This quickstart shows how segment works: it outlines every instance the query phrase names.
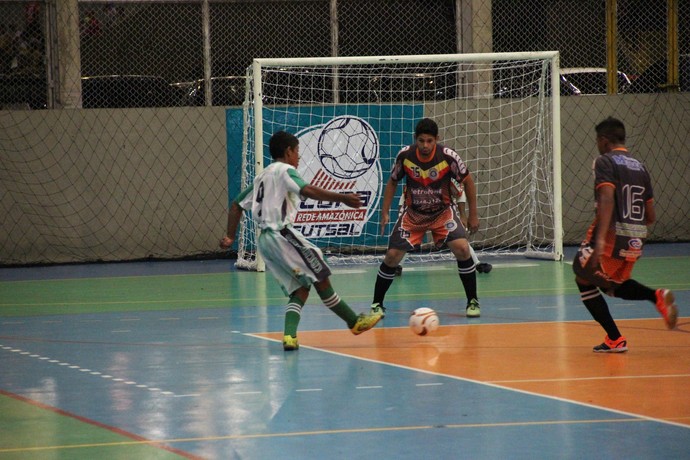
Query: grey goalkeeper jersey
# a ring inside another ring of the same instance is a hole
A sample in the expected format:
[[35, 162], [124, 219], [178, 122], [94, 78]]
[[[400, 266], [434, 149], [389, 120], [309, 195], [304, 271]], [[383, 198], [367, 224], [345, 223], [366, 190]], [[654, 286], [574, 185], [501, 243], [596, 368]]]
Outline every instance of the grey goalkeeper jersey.
[[262, 230], [268, 229], [278, 231], [293, 223], [298, 211], [300, 190], [307, 184], [292, 165], [276, 160], [263, 170], [254, 180], [253, 184], [241, 192], [235, 201], [245, 210], [251, 210], [254, 219]]

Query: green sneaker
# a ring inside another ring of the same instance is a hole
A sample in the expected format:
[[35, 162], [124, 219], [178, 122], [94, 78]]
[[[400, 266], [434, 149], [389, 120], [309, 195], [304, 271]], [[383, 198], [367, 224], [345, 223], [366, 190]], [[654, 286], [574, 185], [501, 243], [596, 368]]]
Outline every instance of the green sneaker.
[[371, 306], [370, 313], [375, 314], [380, 313], [381, 317], [381, 319], [385, 318], [385, 314], [386, 310], [384, 306], [382, 304], [378, 303], [373, 303]]
[[299, 347], [298, 339], [289, 335], [285, 335], [283, 339], [283, 347], [285, 351], [288, 351], [297, 350]]
[[471, 299], [466, 308], [466, 316], [469, 318], [475, 318], [480, 317], [480, 308], [479, 303], [477, 299]]
[[358, 335], [362, 333], [367, 331], [375, 326], [379, 322], [382, 317], [380, 311], [375, 313], [371, 313], [367, 315], [363, 313], [360, 314], [355, 324], [351, 329], [351, 331], [354, 335]]

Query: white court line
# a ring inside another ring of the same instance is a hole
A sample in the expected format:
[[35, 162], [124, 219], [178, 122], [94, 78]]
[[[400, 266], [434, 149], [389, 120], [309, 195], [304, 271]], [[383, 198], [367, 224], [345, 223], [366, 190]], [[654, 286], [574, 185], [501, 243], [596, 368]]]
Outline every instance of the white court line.
[[529, 379], [507, 380], [492, 380], [491, 383], [530, 383], [553, 382], [585, 381], [591, 381], [617, 379], [621, 380], [628, 379], [647, 379], [670, 378], [686, 378], [690, 377], [690, 374], [671, 374], [669, 375], [640, 375], [632, 376], [628, 375], [624, 376], [612, 376], [590, 377], [570, 378], [548, 379]]
[[[445, 271], [457, 271], [457, 267], [452, 264], [434, 265], [426, 266], [412, 263], [408, 265], [403, 265], [404, 269], [403, 273], [406, 272], [422, 272]], [[514, 268], [535, 267], [540, 265], [536, 263], [514, 262], [507, 262], [505, 263], [496, 263], [492, 264], [493, 268]], [[368, 272], [364, 269], [333, 269], [332, 274], [359, 274]]]
[[[494, 388], [510, 392], [533, 396], [540, 398], [596, 409], [606, 412], [624, 415], [634, 419], [651, 421], [662, 424], [675, 426], [687, 429], [688, 425], [645, 415], [584, 402], [510, 387], [503, 385], [497, 381], [484, 381], [426, 370], [405, 365], [391, 363], [330, 350], [301, 345], [301, 348], [313, 350], [324, 353], [379, 365], [402, 369], [433, 376], [447, 378], [451, 380], [467, 382], [487, 387]], [[246, 333], [243, 335], [257, 339], [274, 342], [281, 342], [278, 340], [250, 333]], [[686, 374], [667, 376], [670, 378], [684, 377]], [[655, 378], [659, 376], [642, 376], [639, 378]], [[628, 378], [626, 376], [621, 376], [620, 379]]]
[[109, 375], [105, 375], [100, 372], [85, 368], [65, 362], [36, 354], [17, 348], [8, 347], [0, 344], [0, 349], [5, 350], [24, 356], [52, 364], [56, 364], [64, 367], [105, 379], [110, 379], [114, 382], [120, 382], [129, 385], [133, 385], [138, 388], [145, 389], [154, 392], [159, 392], [162, 394], [175, 396], [174, 392], [164, 391], [158, 388], [151, 388], [147, 385], [138, 383], [137, 382], [120, 378], [114, 378]]
[[[403, 273], [410, 271], [418, 272], [435, 271], [457, 271], [457, 267], [451, 264], [452, 265], [436, 266], [415, 266], [403, 265]], [[516, 268], [535, 267], [540, 264], [534, 263], [519, 263], [500, 263], [492, 264], [492, 268]]]

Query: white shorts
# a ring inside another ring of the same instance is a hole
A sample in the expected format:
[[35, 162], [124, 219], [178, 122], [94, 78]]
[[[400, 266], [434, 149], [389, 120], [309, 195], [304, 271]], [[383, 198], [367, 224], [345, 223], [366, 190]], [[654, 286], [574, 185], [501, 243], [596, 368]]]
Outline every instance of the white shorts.
[[265, 262], [267, 270], [276, 278], [286, 295], [290, 295], [300, 287], [310, 287], [314, 282], [326, 280], [332, 273], [324, 258], [321, 250], [308, 240], [299, 232], [290, 226], [279, 231], [263, 230], [258, 238], [258, 250]]

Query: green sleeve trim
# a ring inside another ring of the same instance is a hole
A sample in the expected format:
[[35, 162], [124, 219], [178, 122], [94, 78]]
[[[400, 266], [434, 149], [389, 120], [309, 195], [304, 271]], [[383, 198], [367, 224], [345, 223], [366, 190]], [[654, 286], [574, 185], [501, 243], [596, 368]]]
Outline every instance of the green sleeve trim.
[[305, 187], [305, 186], [309, 184], [301, 177], [296, 169], [292, 168], [291, 167], [288, 171], [289, 175], [298, 186], [300, 190]]
[[245, 198], [245, 197], [253, 192], [253, 184], [250, 185], [250, 186], [240, 192], [240, 194], [232, 201], [239, 205]]

